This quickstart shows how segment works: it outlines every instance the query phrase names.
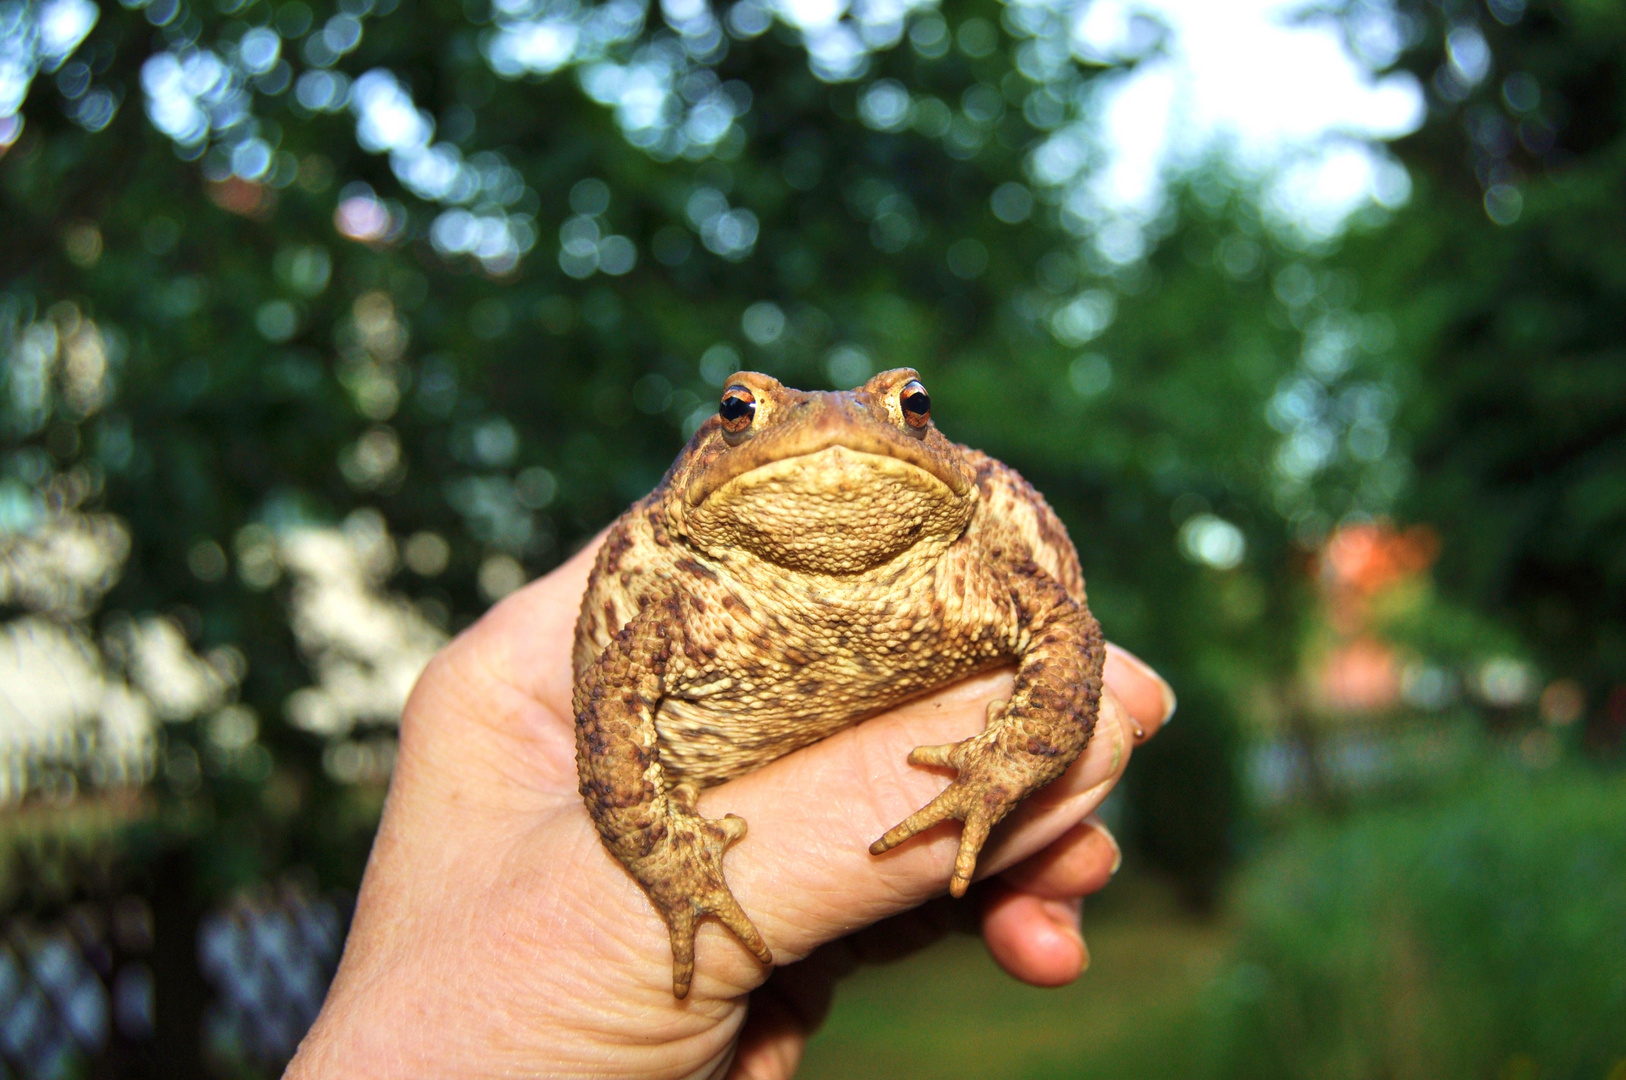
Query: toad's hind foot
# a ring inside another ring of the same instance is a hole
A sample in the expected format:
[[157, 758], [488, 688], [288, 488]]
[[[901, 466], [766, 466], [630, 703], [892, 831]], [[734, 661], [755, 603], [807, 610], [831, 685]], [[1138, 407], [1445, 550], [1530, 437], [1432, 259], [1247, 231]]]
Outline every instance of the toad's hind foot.
[[772, 964], [772, 952], [730, 891], [722, 869], [723, 852], [746, 833], [746, 822], [732, 813], [719, 820], [707, 820], [683, 806], [682, 792], [670, 807], [666, 834], [647, 855], [635, 859], [628, 865], [668, 925], [673, 957], [673, 994], [679, 998], [687, 997], [693, 976], [695, 936], [698, 922], [707, 915], [715, 915], [764, 964]]
[[964, 895], [972, 879], [980, 852], [993, 826], [1006, 816], [1035, 786], [1021, 763], [1002, 756], [985, 736], [955, 744], [917, 747], [907, 758], [911, 764], [958, 768], [958, 777], [933, 800], [887, 832], [870, 847], [871, 854], [878, 855], [945, 820], [956, 819], [964, 822], [949, 891], [956, 898]]

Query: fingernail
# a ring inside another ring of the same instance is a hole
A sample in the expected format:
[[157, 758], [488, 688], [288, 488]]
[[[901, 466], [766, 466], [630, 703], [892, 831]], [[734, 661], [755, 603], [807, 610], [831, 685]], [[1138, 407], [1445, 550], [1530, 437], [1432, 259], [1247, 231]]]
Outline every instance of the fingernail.
[[1080, 950], [1080, 973], [1087, 970], [1090, 964], [1090, 955], [1088, 947], [1083, 937], [1080, 923], [1082, 907], [1080, 901], [1044, 900], [1041, 906], [1058, 931], [1077, 942]]
[[1092, 814], [1084, 820], [1089, 825], [1111, 846], [1114, 853], [1114, 859], [1110, 874], [1115, 876], [1123, 864], [1123, 854], [1120, 846], [1112, 833], [1097, 816]]
[[1169, 723], [1177, 708], [1177, 697], [1171, 685], [1147, 663], [1131, 652], [1119, 646], [1114, 645], [1114, 649], [1126, 663], [1155, 682], [1159, 689], [1163, 710], [1163, 714], [1160, 726]]
[[1081, 909], [1075, 902], [1055, 899], [1049, 899], [1041, 901], [1042, 907], [1050, 921], [1059, 929], [1073, 937], [1080, 937], [1080, 923]]

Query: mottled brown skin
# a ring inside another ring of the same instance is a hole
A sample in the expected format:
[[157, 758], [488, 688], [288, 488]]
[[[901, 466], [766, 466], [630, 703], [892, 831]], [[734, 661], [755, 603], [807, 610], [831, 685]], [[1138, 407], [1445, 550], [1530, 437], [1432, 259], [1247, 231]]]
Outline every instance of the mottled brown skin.
[[918, 695], [987, 668], [1017, 663], [1012, 698], [989, 703], [987, 730], [958, 744], [916, 748], [908, 761], [959, 770], [944, 792], [874, 843], [876, 855], [951, 817], [964, 823], [950, 891], [963, 896], [991, 827], [1080, 756], [1095, 725], [1105, 656], [1100, 629], [1088, 609], [1078, 559], [1063, 527], [1039, 494], [1007, 466], [905, 419], [899, 392], [917, 373], [899, 369], [879, 374], [851, 393], [801, 392], [758, 373], [740, 372], [726, 384], [748, 387], [757, 405], [748, 429], [729, 434], [715, 415], [702, 426], [655, 490], [616, 520], [598, 556], [577, 625], [574, 656], [579, 788], [603, 841], [642, 886], [671, 929], [675, 996], [689, 992], [696, 920], [714, 914], [766, 964], [772, 953], [731, 894], [722, 869], [723, 852], [747, 832], [741, 818], [705, 819], [695, 810], [698, 793]]

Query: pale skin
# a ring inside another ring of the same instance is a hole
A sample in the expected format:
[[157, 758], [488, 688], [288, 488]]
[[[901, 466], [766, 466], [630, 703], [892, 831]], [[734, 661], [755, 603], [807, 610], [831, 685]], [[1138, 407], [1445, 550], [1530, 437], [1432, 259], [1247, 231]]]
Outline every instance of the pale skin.
[[1143, 662], [1110, 648], [1098, 727], [1083, 756], [995, 830], [979, 861], [979, 884], [965, 900], [941, 899], [955, 866], [958, 822], [947, 822], [879, 857], [869, 854], [871, 841], [945, 788], [952, 771], [907, 764], [911, 749], [966, 739], [984, 726], [987, 702], [1010, 695], [1009, 670], [977, 676], [860, 724], [701, 794], [699, 808], [708, 819], [737, 813], [752, 825], [725, 857], [734, 894], [771, 949], [778, 967], [767, 967], [713, 919], [700, 925], [694, 983], [686, 1000], [672, 997], [669, 933], [642, 890], [600, 842], [578, 793], [570, 653], [574, 622], [593, 556], [593, 546], [499, 605], [439, 654], [416, 686], [402, 719], [400, 755], [341, 965], [321, 1014], [286, 1074], [289, 1078], [551, 1076], [776, 1080], [793, 1075], [807, 1039], [827, 1008], [835, 979], [870, 956], [932, 939], [949, 919], [978, 926], [993, 958], [1015, 978], [1041, 987], [1070, 983], [1089, 963], [1078, 921], [1082, 897], [1105, 886], [1119, 862], [1117, 845], [1093, 813], [1123, 773], [1134, 746], [1153, 735], [1173, 711], [1173, 693]]

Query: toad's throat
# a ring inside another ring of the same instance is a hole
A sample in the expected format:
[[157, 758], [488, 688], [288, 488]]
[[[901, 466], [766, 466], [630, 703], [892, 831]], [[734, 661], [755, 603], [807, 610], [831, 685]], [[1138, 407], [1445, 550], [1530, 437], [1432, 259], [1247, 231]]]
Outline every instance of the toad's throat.
[[746, 550], [781, 566], [827, 574], [856, 574], [888, 561], [922, 541], [951, 541], [962, 533], [971, 516], [975, 496], [959, 497], [931, 471], [899, 458], [835, 445], [759, 465], [722, 483], [687, 514], [688, 536], [702, 548]]

